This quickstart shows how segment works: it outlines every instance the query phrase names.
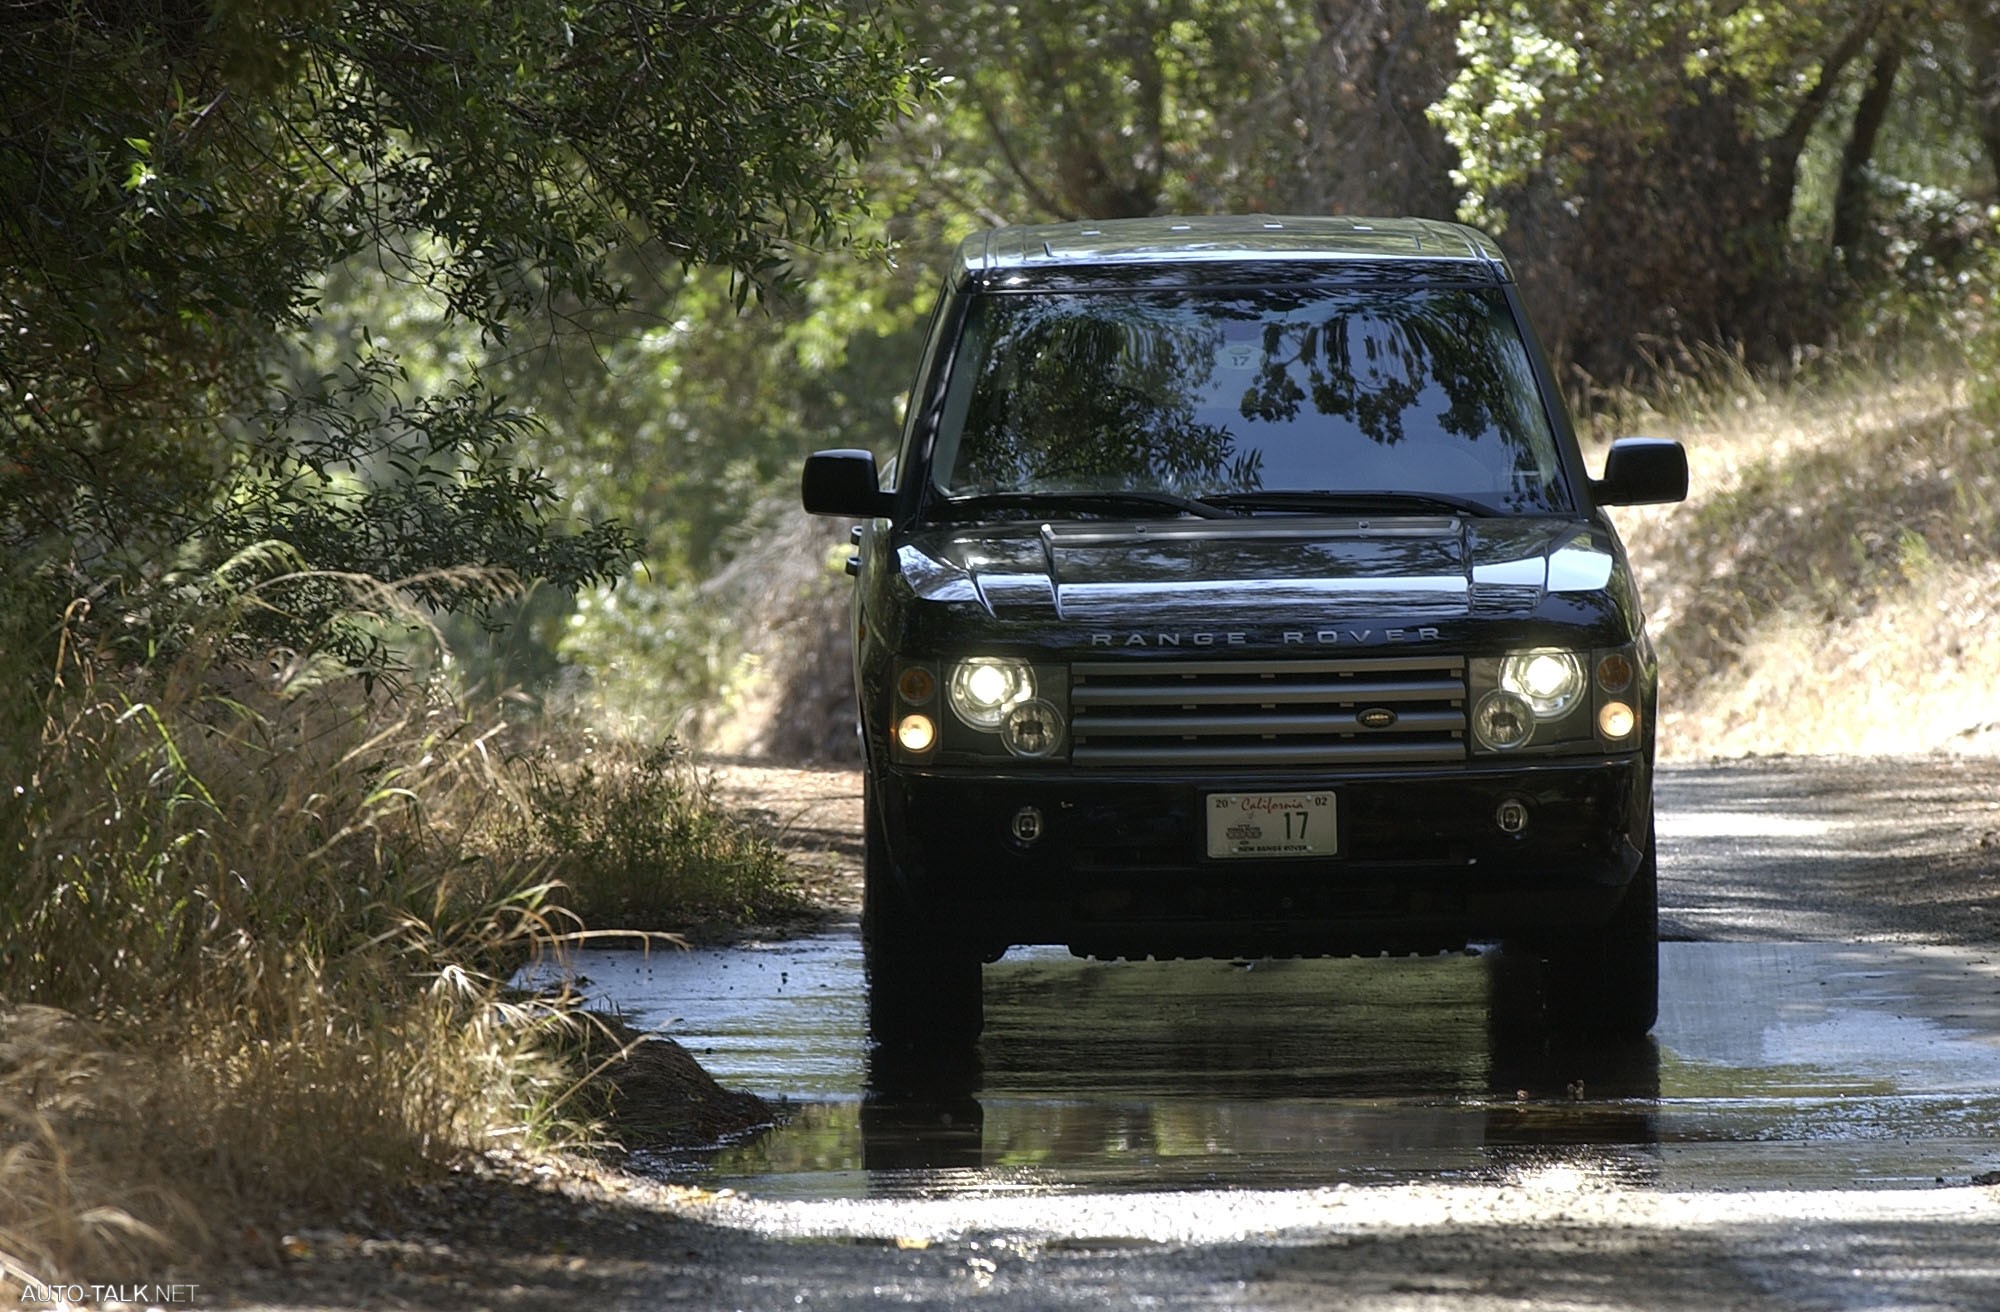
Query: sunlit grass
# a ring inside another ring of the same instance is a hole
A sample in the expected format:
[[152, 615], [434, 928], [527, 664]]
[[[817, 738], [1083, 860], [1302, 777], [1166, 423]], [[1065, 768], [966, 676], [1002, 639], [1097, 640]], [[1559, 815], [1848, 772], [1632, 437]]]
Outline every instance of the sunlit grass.
[[539, 1050], [545, 1024], [525, 1009], [499, 1009], [500, 968], [567, 928], [533, 862], [477, 859], [461, 826], [490, 788], [483, 743], [455, 717], [325, 688], [290, 701], [174, 672], [137, 699], [73, 669], [32, 740], [11, 740], [0, 839], [11, 866], [0, 904], [0, 1249], [18, 1281], [150, 1268], [173, 1256], [219, 1249], [266, 1257], [275, 1216], [334, 1205], [442, 1169], [468, 1152], [563, 1134], [544, 1112], [564, 1076]]
[[1914, 365], [1857, 367], [1772, 389], [1736, 373], [1654, 408], [1628, 403], [1617, 421], [1627, 431], [1679, 438], [1689, 450], [1693, 489], [1687, 504], [1615, 512], [1638, 568], [1663, 666], [1662, 754], [1669, 758], [1766, 752], [1843, 753], [1989, 749], [2000, 721], [2000, 632], [1992, 602], [2000, 568], [2000, 439], [1970, 398], [1962, 371], [1932, 361]]

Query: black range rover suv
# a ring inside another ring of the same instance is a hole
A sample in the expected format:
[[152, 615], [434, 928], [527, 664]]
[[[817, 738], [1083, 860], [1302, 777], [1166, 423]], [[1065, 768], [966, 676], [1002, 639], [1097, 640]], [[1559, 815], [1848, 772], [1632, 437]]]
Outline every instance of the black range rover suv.
[[1684, 498], [1687, 460], [1674, 442], [1620, 440], [1591, 477], [1500, 250], [1481, 232], [1435, 221], [1257, 217], [1125, 221], [991, 229], [964, 242], [934, 314], [888, 486], [866, 450], [820, 451], [805, 464], [802, 499], [810, 512], [856, 518], [855, 674], [866, 763], [864, 936], [875, 1041], [901, 1047], [967, 1043], [981, 1028], [981, 964], [1017, 944], [1060, 944], [1092, 957], [1428, 953], [1506, 939], [1546, 958], [1544, 996], [1561, 1023], [1608, 1034], [1642, 1035], [1656, 1019], [1657, 947], [1652, 795], [1656, 662], [1625, 553], [1602, 507]]

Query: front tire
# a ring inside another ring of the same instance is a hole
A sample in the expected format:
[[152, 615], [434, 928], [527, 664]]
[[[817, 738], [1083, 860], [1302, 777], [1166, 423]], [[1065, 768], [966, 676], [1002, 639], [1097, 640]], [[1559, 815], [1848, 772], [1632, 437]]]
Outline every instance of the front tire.
[[873, 788], [864, 783], [864, 882], [861, 926], [871, 1039], [877, 1047], [936, 1052], [971, 1046], [983, 1028], [981, 960], [968, 946], [940, 933], [909, 896], [892, 864]]
[[1654, 832], [1650, 822], [1643, 857], [1610, 921], [1594, 937], [1565, 940], [1546, 949], [1545, 1005], [1551, 1021], [1571, 1031], [1612, 1039], [1638, 1039], [1649, 1033], [1657, 1019], [1659, 978], [1657, 865]]

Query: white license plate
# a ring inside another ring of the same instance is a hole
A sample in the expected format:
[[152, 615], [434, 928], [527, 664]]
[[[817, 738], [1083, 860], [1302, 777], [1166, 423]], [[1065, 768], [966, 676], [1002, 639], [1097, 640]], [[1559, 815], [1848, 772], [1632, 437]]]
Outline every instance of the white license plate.
[[1206, 799], [1207, 856], [1218, 859], [1330, 856], [1338, 854], [1335, 793], [1317, 792], [1211, 794]]

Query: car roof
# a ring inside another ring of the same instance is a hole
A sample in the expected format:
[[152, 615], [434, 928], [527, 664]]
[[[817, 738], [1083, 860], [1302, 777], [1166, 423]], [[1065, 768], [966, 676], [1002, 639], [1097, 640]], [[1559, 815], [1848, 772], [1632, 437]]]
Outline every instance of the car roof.
[[1363, 263], [1372, 264], [1457, 264], [1500, 281], [1513, 280], [1504, 257], [1490, 236], [1464, 225], [1419, 218], [1241, 215], [1139, 218], [996, 227], [969, 236], [958, 249], [958, 274], [980, 277], [1007, 272], [1129, 269], [1195, 264], [1281, 265]]

